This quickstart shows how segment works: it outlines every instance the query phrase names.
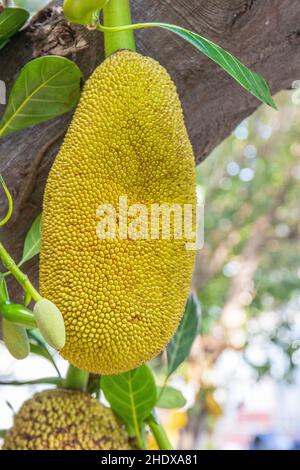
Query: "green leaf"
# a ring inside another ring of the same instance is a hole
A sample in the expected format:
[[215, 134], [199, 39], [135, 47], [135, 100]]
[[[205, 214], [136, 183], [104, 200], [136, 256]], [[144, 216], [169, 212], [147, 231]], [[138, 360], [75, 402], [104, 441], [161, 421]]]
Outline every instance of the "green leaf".
[[199, 303], [193, 295], [190, 295], [189, 299], [188, 299], [183, 317], [176, 333], [167, 347], [168, 371], [168, 375], [169, 377], [189, 355], [192, 345], [198, 333], [200, 317], [200, 310]]
[[157, 387], [158, 395], [158, 400], [156, 406], [160, 408], [170, 409], [183, 407], [186, 403], [186, 400], [183, 395], [180, 391], [170, 386], [165, 386], [163, 387]]
[[59, 386], [63, 386], [63, 379], [62, 379], [58, 377], [46, 377], [44, 378], [26, 381], [0, 381], [0, 385], [17, 386], [29, 385], [46, 384], [51, 384]]
[[31, 329], [33, 330], [28, 330], [28, 336], [30, 340], [30, 351], [33, 353], [45, 358], [46, 359], [52, 364], [56, 371], [59, 377], [61, 377], [61, 376], [60, 372], [52, 355], [49, 351], [45, 341], [44, 340], [38, 329]]
[[80, 84], [82, 76], [81, 71], [75, 63], [63, 57], [49, 56], [45, 56], [32, 60], [25, 65], [13, 86], [6, 109], [0, 123], [0, 137], [16, 132], [31, 126], [51, 119], [70, 111], [76, 104], [80, 95]]
[[29, 17], [29, 13], [25, 10], [20, 8], [5, 8], [0, 14], [0, 45], [4, 45], [10, 37], [12, 37], [25, 23]]
[[31, 259], [35, 256], [39, 254], [40, 250], [41, 238], [41, 215], [37, 216], [32, 225], [26, 236], [23, 251], [22, 259], [19, 264], [19, 267]]
[[254, 72], [241, 63], [241, 62], [228, 52], [213, 42], [195, 33], [174, 25], [159, 23], [158, 24], [163, 28], [176, 34], [191, 44], [221, 67], [243, 87], [261, 101], [277, 110], [276, 105], [271, 95], [269, 86], [265, 79], [260, 75]]
[[52, 358], [48, 350], [47, 352], [43, 347], [38, 344], [30, 342], [30, 352], [40, 356], [52, 362]]
[[155, 381], [150, 369], [147, 365], [143, 365], [136, 369], [122, 374], [109, 376], [102, 376], [101, 381], [101, 387], [106, 398], [112, 408], [122, 419], [125, 423], [134, 428], [137, 436], [140, 435], [140, 424], [149, 416], [157, 401], [157, 391]]

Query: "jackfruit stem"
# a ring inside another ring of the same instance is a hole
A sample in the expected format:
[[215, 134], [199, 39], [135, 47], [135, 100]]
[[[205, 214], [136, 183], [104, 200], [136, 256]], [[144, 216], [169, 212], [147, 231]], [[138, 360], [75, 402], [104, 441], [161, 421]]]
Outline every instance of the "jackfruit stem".
[[[103, 19], [105, 27], [128, 26], [131, 24], [131, 19], [130, 0], [110, 0], [103, 9]], [[135, 51], [135, 44], [134, 33], [131, 29], [126, 31], [112, 31], [104, 33], [105, 53], [106, 58], [115, 52], [122, 49], [126, 49]]]
[[86, 391], [87, 386], [89, 377], [89, 373], [78, 368], [70, 364], [68, 368], [65, 380], [64, 385], [65, 388], [75, 390]]
[[24, 291], [28, 294], [36, 301], [40, 300], [42, 298], [41, 296], [28, 279], [27, 275], [22, 272], [15, 262], [11, 257], [4, 247], [2, 243], [0, 243], [0, 258], [3, 264], [10, 272], [16, 280], [22, 287]]
[[155, 417], [151, 414], [147, 421], [147, 422], [154, 437], [160, 450], [173, 450], [173, 448], [164, 429], [157, 421]]

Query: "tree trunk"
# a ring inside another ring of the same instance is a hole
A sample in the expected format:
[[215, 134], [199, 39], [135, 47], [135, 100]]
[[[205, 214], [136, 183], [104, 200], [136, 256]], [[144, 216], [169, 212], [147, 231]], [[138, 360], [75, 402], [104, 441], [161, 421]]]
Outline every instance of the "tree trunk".
[[[270, 83], [273, 94], [282, 89], [291, 88], [293, 81], [300, 78], [300, 2], [296, 0], [164, 0], [133, 0], [133, 21], [159, 21], [177, 24], [199, 33], [223, 46], [247, 65], [263, 75]], [[179, 38], [162, 29], [140, 30], [136, 34], [138, 49], [141, 53], [152, 56], [168, 69], [176, 84], [183, 104], [188, 129], [195, 152], [197, 163], [201, 162], [234, 128], [237, 124], [252, 113], [261, 104], [245, 91], [213, 63]], [[5, 138], [0, 143], [0, 170], [12, 193], [15, 205], [13, 220], [1, 232], [1, 240], [17, 261], [20, 257], [25, 235], [34, 218], [41, 210], [42, 197], [48, 172], [60, 145], [71, 118], [70, 114]], [[103, 43], [101, 34], [81, 27], [67, 25], [56, 6], [63, 3], [58, 1], [38, 14], [29, 28], [15, 36], [0, 53], [0, 79], [4, 80], [9, 91], [21, 67], [36, 55], [55, 53], [68, 56], [78, 64], [86, 78], [103, 59]], [[28, 263], [26, 271], [37, 286], [37, 258]], [[1, 202], [0, 219], [6, 209]], [[0, 106], [0, 111], [4, 110], [4, 106]], [[12, 293], [17, 294], [14, 287]]]

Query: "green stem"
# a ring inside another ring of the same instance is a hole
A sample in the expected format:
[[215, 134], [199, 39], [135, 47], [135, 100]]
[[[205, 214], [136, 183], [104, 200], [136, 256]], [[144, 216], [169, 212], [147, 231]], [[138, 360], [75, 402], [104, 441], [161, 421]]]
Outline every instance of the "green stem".
[[47, 378], [38, 379], [27, 381], [0, 381], [0, 385], [3, 386], [7, 385], [8, 386], [18, 386], [29, 385], [46, 384], [50, 384], [60, 386], [62, 386], [62, 379], [57, 377], [45, 377]]
[[2, 226], [6, 224], [10, 218], [12, 214], [13, 210], [13, 202], [12, 197], [8, 189], [2, 176], [1, 174], [0, 176], [0, 183], [2, 186], [4, 191], [7, 198], [8, 204], [8, 209], [7, 214], [4, 219], [3, 218], [0, 222], [0, 226]]
[[103, 12], [104, 27], [106, 31], [104, 31], [105, 52], [105, 56], [108, 57], [115, 52], [121, 49], [135, 50], [135, 45], [134, 34], [132, 29], [121, 30], [113, 27], [117, 26], [121, 26], [125, 25], [125, 27], [131, 24], [131, 19], [130, 0], [109, 0], [108, 4], [104, 7]]
[[6, 282], [5, 281], [4, 274], [1, 273], [0, 276], [0, 302], [2, 303], [8, 301], [9, 301], [9, 299]]
[[67, 374], [65, 379], [64, 386], [65, 388], [70, 389], [84, 391], [86, 391], [87, 385], [88, 383], [89, 373], [78, 368], [70, 364], [68, 368]]
[[[150, 23], [140, 23], [121, 25], [122, 24], [109, 26], [105, 21], [103, 26], [101, 23], [97, 25], [98, 30], [104, 33], [104, 34], [133, 31], [133, 30], [140, 29], [148, 28], [161, 27], [166, 29], [170, 28], [174, 28], [174, 25], [173, 25], [166, 23], [158, 23], [154, 22]], [[181, 30], [185, 31], [189, 31], [185, 29], [180, 27]]]
[[160, 450], [173, 450], [173, 448], [164, 429], [157, 421], [153, 415], [150, 415], [149, 419], [147, 421], [153, 435], [158, 445]]
[[164, 380], [163, 385], [161, 387], [160, 392], [158, 396], [158, 401], [159, 399], [163, 393], [166, 387], [170, 376], [168, 375], [167, 375]]
[[41, 296], [28, 279], [27, 275], [22, 272], [0, 242], [0, 258], [5, 266], [11, 273], [17, 281], [22, 287], [24, 291], [32, 297], [36, 302], [42, 298]]
[[135, 434], [137, 445], [139, 450], [144, 450], [144, 446], [142, 437], [141, 432], [139, 426], [139, 425], [135, 426], [134, 425], [135, 430]]

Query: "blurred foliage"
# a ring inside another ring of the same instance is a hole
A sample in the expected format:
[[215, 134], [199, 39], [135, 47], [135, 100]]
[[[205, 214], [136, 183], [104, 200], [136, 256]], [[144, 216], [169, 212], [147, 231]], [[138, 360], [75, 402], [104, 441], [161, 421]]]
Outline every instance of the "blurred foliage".
[[[205, 162], [198, 167], [197, 177], [200, 193], [205, 201], [205, 247], [199, 254], [194, 282], [202, 307], [202, 334], [213, 334], [216, 327], [223, 328], [222, 338], [228, 333], [228, 325], [224, 326], [224, 315], [227, 302], [230, 316], [230, 309], [238, 308], [244, 311], [245, 319], [241, 316], [233, 328], [240, 331], [239, 341], [232, 346], [244, 349], [259, 335], [263, 335], [264, 345], [268, 342], [282, 351], [286, 357], [286, 365], [280, 377], [291, 381], [293, 368], [300, 362], [299, 355], [295, 354], [300, 345], [296, 341], [299, 336], [300, 325], [295, 325], [295, 316], [300, 304], [300, 204], [300, 145], [299, 136], [300, 106], [293, 103], [291, 92], [282, 92], [277, 98], [279, 112], [263, 107], [251, 117], [240, 124], [231, 136], [219, 146]], [[245, 354], [246, 360], [256, 368], [258, 377], [272, 372], [272, 360], [267, 353], [264, 362], [256, 364]], [[252, 322], [261, 316], [272, 317], [271, 326], [267, 332]], [[242, 277], [247, 268], [249, 264], [245, 286]]]

